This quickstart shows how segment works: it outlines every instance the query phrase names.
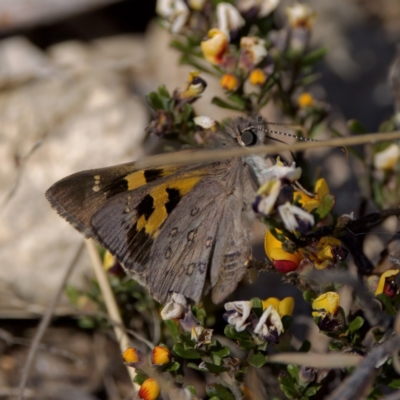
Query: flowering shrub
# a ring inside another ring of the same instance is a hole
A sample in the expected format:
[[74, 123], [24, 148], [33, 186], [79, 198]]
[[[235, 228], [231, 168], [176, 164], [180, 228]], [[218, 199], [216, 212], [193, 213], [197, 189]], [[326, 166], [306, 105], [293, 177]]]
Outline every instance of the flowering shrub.
[[[148, 352], [129, 347], [123, 355], [126, 364], [135, 367], [138, 373], [135, 380], [141, 387], [138, 395], [140, 399], [175, 398], [241, 399], [278, 398], [304, 399], [318, 398], [341, 388], [362, 392], [372, 400], [399, 387], [400, 383], [391, 354], [399, 349], [398, 328], [393, 322], [400, 302], [398, 274], [400, 261], [392, 258], [392, 269], [379, 271], [364, 253], [360, 237], [392, 215], [399, 215], [400, 181], [397, 176], [400, 152], [397, 142], [374, 145], [370, 162], [366, 163], [362, 154], [351, 152], [371, 172], [367, 177], [371, 199], [378, 212], [353, 217], [354, 204], [349, 204], [349, 214], [339, 215], [334, 214], [335, 197], [322, 176], [314, 182], [302, 178], [304, 169], [295, 163], [283, 162], [280, 157], [272, 158], [268, 179], [259, 189], [252, 205], [254, 211], [267, 226], [264, 242], [267, 261], [260, 266], [280, 274], [283, 280], [296, 286], [309, 304], [310, 315], [321, 332], [330, 338], [329, 351], [321, 360], [314, 352], [312, 343], [306, 340], [301, 344], [291, 345], [294, 299], [269, 297], [226, 302], [221, 319], [210, 304], [193, 305], [180, 293], [171, 293], [168, 303], [161, 307], [160, 316], [164, 326], [159, 343]], [[147, 96], [156, 116], [147, 130], [153, 135], [173, 138], [181, 144], [196, 146], [204, 144], [220, 123], [205, 116], [197, 116], [192, 105], [206, 88], [207, 74], [218, 76], [225, 93], [225, 98], [214, 97], [213, 104], [249, 115], [258, 113], [271, 100], [297, 130], [296, 136], [312, 138], [325, 121], [330, 107], [312, 95], [306, 88], [316, 79], [312, 67], [327, 53], [324, 48], [310, 49], [310, 40], [316, 15], [311, 8], [298, 2], [287, 8], [285, 25], [277, 26], [273, 14], [280, 5], [278, 0], [239, 0], [227, 2], [204, 0], [158, 0], [157, 8], [162, 24], [174, 34], [171, 45], [181, 52], [181, 61], [194, 67], [185, 89], [171, 94], [163, 87]], [[114, 289], [121, 306], [131, 303], [143, 315], [155, 305], [134, 282], [113, 275]], [[349, 368], [362, 363], [367, 365], [376, 348], [387, 343], [392, 344], [368, 370], [372, 374], [363, 380], [362, 370]], [[344, 285], [350, 287], [356, 300], [350, 309], [341, 307], [340, 287]], [[93, 301], [99, 296], [94, 293], [86, 294], [70, 289], [70, 296], [78, 306], [85, 296]], [[254, 367], [271, 376], [267, 385], [262, 380], [252, 377]], [[363, 133], [363, 126], [354, 120], [348, 125], [353, 133]], [[356, 267], [357, 281], [349, 274], [349, 252]], [[339, 383], [351, 374], [360, 376], [357, 384]], [[223, 333], [215, 334], [214, 324], [220, 325], [222, 318], [225, 322]], [[394, 130], [393, 122], [387, 121], [385, 129]], [[195, 376], [188, 370], [197, 371], [196, 379], [188, 378]], [[125, 320], [133, 317], [125, 310]], [[331, 133], [337, 136], [342, 134], [332, 129]]]

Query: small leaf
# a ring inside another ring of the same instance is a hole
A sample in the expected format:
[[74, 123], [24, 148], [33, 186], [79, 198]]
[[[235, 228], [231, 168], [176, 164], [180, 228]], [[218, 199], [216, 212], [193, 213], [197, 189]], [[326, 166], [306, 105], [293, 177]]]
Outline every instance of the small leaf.
[[294, 388], [285, 386], [285, 385], [280, 384], [280, 388], [283, 392], [287, 398], [291, 399], [295, 399], [298, 398], [297, 393], [297, 392]]
[[158, 110], [163, 109], [163, 102], [160, 98], [158, 94], [154, 92], [151, 93], [147, 95], [147, 99], [150, 105], [153, 109], [157, 111]]
[[323, 197], [323, 198], [317, 209], [315, 211], [316, 215], [318, 215], [319, 220], [321, 220], [327, 216], [332, 209], [335, 203], [335, 198], [332, 194], [328, 194]]
[[173, 351], [179, 356], [185, 359], [197, 359], [201, 358], [200, 353], [196, 350], [192, 348], [187, 348], [185, 349], [184, 345], [181, 343], [176, 343], [173, 347]]
[[136, 370], [136, 375], [133, 380], [133, 382], [139, 384], [137, 385], [142, 385], [144, 381], [149, 377], [141, 371], [137, 369]]
[[174, 362], [167, 364], [163, 370], [164, 371], [173, 372], [179, 370], [180, 366], [180, 363], [176, 362]]
[[205, 309], [202, 307], [197, 306], [193, 306], [192, 310], [198, 320], [199, 320], [200, 324], [204, 326], [204, 322], [207, 315]]
[[208, 384], [206, 387], [206, 392], [209, 397], [217, 397], [221, 400], [235, 400], [235, 398], [231, 391], [225, 387], [219, 384]]
[[261, 368], [262, 366], [266, 364], [267, 361], [265, 355], [262, 355], [264, 354], [257, 352], [259, 353], [254, 353], [249, 363], [253, 366], [257, 368]]
[[289, 374], [294, 381], [298, 383], [299, 379], [299, 369], [297, 365], [294, 365], [292, 364], [287, 366], [287, 370]]
[[230, 109], [238, 111], [244, 111], [244, 107], [241, 107], [237, 105], [229, 103], [223, 100], [218, 97], [214, 97], [212, 100], [212, 104], [214, 104], [222, 108]]
[[228, 96], [228, 99], [242, 108], [240, 109], [245, 109], [246, 105], [246, 99], [243, 98], [243, 96], [236, 94], [232, 94]]
[[340, 351], [343, 347], [343, 343], [339, 342], [330, 342], [329, 345], [328, 344], [330, 350], [335, 351]]
[[216, 365], [211, 363], [205, 363], [207, 370], [211, 373], [218, 374], [224, 372], [229, 371], [230, 368], [229, 367], [225, 367], [220, 365]]
[[284, 328], [285, 331], [287, 331], [291, 326], [293, 322], [293, 318], [292, 317], [288, 315], [284, 315], [281, 319], [282, 320], [282, 324]]
[[363, 325], [365, 321], [362, 317], [358, 316], [350, 323], [349, 328], [349, 330], [352, 332], [354, 332], [360, 329]]
[[321, 387], [321, 385], [314, 385], [316, 386], [308, 387], [306, 390], [304, 394], [308, 397], [313, 396], [316, 394]]
[[166, 85], [162, 85], [158, 88], [158, 92], [161, 97], [164, 97], [169, 99], [171, 97], [168, 91], [165, 86]]
[[188, 389], [190, 393], [194, 396], [196, 395], [196, 391], [195, 387], [191, 384], [188, 384], [186, 387], [187, 391]]
[[214, 355], [216, 355], [222, 358], [226, 357], [230, 355], [230, 348], [226, 346], [225, 346], [220, 349], [211, 353]]
[[368, 131], [358, 120], [354, 119], [353, 120], [349, 120], [347, 124], [350, 131], [354, 133], [363, 134], [367, 133]]
[[310, 52], [302, 58], [301, 63], [302, 66], [312, 65], [324, 58], [327, 52], [327, 48], [325, 47], [321, 47], [321, 48], [314, 50]]
[[400, 379], [394, 379], [387, 385], [390, 387], [396, 389], [400, 388]]
[[180, 333], [178, 325], [176, 324], [174, 320], [165, 320], [164, 323], [166, 326], [174, 342], [178, 342]]
[[303, 297], [306, 302], [310, 303], [315, 299], [315, 295], [314, 292], [310, 291], [311, 290], [307, 290], [303, 292]]

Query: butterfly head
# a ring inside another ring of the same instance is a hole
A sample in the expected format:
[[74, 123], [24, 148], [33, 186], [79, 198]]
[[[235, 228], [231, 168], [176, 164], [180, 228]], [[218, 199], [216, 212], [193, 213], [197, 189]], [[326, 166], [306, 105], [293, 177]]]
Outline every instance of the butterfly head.
[[256, 117], [246, 118], [240, 117], [234, 120], [226, 127], [226, 131], [229, 136], [234, 139], [236, 143], [243, 147], [250, 147], [264, 144], [266, 128], [266, 122], [261, 118], [263, 117]]

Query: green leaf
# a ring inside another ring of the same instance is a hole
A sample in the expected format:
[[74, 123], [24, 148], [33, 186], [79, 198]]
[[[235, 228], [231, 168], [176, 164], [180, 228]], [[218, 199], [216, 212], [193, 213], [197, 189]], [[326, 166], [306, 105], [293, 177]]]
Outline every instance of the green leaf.
[[148, 376], [138, 369], [136, 369], [136, 375], [134, 379], [133, 378], [133, 382], [139, 384], [137, 385], [142, 385], [144, 381], [148, 378]]
[[288, 365], [287, 368], [287, 370], [289, 374], [294, 381], [298, 383], [299, 379], [299, 369], [297, 365]]
[[335, 202], [335, 198], [334, 196], [330, 194], [326, 194], [323, 198], [321, 202], [315, 212], [318, 216], [319, 219], [321, 220], [327, 216], [334, 206]]
[[204, 322], [207, 315], [205, 309], [202, 307], [197, 306], [193, 306], [192, 309], [192, 310], [196, 317], [199, 321], [202, 326], [204, 326]]
[[229, 100], [238, 105], [241, 109], [245, 109], [246, 105], [246, 99], [244, 99], [242, 95], [236, 94], [232, 94], [228, 96], [227, 96]]
[[212, 351], [212, 354], [215, 355], [216, 355], [222, 358], [226, 357], [230, 355], [230, 348], [226, 346], [225, 346], [220, 349], [216, 351]]
[[298, 398], [297, 393], [297, 391], [293, 388], [295, 387], [290, 387], [280, 384], [280, 388], [283, 392], [287, 398], [292, 399], [294, 399]]
[[387, 385], [390, 387], [396, 389], [400, 388], [400, 379], [394, 379]]
[[185, 359], [197, 359], [201, 358], [201, 356], [199, 352], [193, 348], [185, 348], [183, 343], [176, 343], [173, 347], [173, 351], [179, 356]]
[[160, 98], [158, 94], [154, 92], [151, 93], [147, 95], [147, 99], [150, 105], [153, 109], [157, 111], [158, 110], [163, 109], [163, 102]]
[[255, 297], [251, 299], [252, 304], [252, 308], [254, 312], [255, 312], [258, 317], [262, 317], [261, 316], [264, 310], [263, 309], [263, 305], [261, 299]]
[[329, 345], [328, 344], [330, 350], [335, 351], [340, 351], [343, 347], [343, 343], [339, 342], [330, 342]]
[[293, 318], [292, 317], [288, 315], [285, 315], [281, 318], [284, 329], [286, 331], [290, 328], [293, 322]]
[[187, 365], [187, 367], [203, 372], [207, 372], [208, 370], [205, 366], [200, 367], [200, 366], [194, 363], [190, 362]]
[[179, 341], [179, 337], [180, 333], [178, 325], [176, 324], [174, 320], [164, 320], [164, 323], [168, 330], [171, 336], [174, 341], [175, 342]]
[[321, 387], [323, 385], [316, 385], [307, 388], [304, 394], [308, 397], [316, 395], [316, 394]]
[[267, 361], [265, 355], [259, 352], [258, 353], [254, 353], [249, 363], [253, 366], [257, 368], [261, 368], [262, 366], [266, 364]]
[[227, 325], [224, 330], [224, 333], [227, 338], [235, 340], [250, 340], [252, 339], [251, 336], [246, 330], [241, 332], [237, 332], [234, 326], [230, 325]]
[[218, 374], [224, 372], [229, 371], [230, 368], [229, 367], [225, 367], [220, 365], [216, 365], [211, 363], [205, 363], [205, 365], [207, 369], [210, 373]]
[[159, 85], [158, 92], [161, 97], [164, 97], [169, 99], [171, 97], [169, 92], [166, 88], [165, 85], [161, 85], [160, 87]]
[[194, 396], [196, 395], [196, 391], [195, 387], [191, 384], [190, 384], [186, 386], [186, 389], [189, 390], [190, 393]]
[[216, 105], [222, 108], [230, 109], [238, 111], [243, 111], [246, 109], [243, 107], [241, 107], [237, 105], [229, 103], [223, 100], [218, 97], [214, 97], [211, 102]]
[[235, 398], [231, 391], [225, 387], [219, 384], [208, 384], [206, 387], [206, 392], [209, 397], [217, 397], [221, 400], [235, 400]]
[[311, 290], [307, 290], [303, 292], [303, 297], [306, 302], [310, 303], [315, 299], [315, 295], [314, 292], [310, 291]]
[[164, 371], [173, 372], [179, 370], [180, 366], [180, 363], [176, 362], [174, 362], [167, 364], [163, 370]]
[[302, 58], [301, 63], [302, 66], [312, 65], [324, 58], [327, 52], [327, 48], [325, 47], [321, 47], [321, 48], [314, 50], [310, 52]]
[[353, 120], [349, 120], [347, 124], [350, 131], [354, 133], [363, 134], [367, 133], [368, 131], [358, 120], [354, 119]]
[[365, 321], [362, 317], [358, 316], [350, 323], [349, 328], [349, 330], [352, 332], [354, 332], [360, 329], [363, 325]]

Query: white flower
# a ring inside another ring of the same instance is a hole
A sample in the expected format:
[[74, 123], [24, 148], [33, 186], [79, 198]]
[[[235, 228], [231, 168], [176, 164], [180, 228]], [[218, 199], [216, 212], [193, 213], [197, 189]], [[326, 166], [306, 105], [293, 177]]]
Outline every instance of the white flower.
[[265, 46], [265, 40], [258, 37], [242, 37], [240, 42], [240, 46], [243, 52], [246, 52], [246, 54], [251, 54], [251, 58], [254, 66], [262, 61], [266, 56], [268, 52]]
[[194, 347], [198, 348], [202, 346], [204, 344], [210, 344], [212, 339], [213, 330], [211, 329], [207, 329], [199, 325], [200, 326], [193, 327], [191, 331], [191, 339], [196, 342], [196, 346]]
[[261, 18], [268, 15], [276, 9], [280, 2], [280, 0], [238, 0], [238, 9], [244, 13], [252, 9], [258, 9], [257, 17]]
[[181, 294], [174, 292], [171, 296], [170, 301], [165, 305], [160, 314], [162, 319], [164, 320], [179, 319], [183, 318], [188, 310], [188, 304], [186, 298]]
[[293, 28], [297, 27], [301, 27], [311, 29], [313, 23], [315, 18], [315, 13], [309, 6], [304, 4], [297, 3], [292, 6], [287, 7], [286, 12], [288, 17], [289, 23]]
[[217, 11], [216, 9], [218, 25], [219, 30], [223, 32], [227, 35], [228, 39], [230, 38], [230, 32], [235, 31], [241, 28], [245, 24], [245, 20], [242, 17], [237, 9], [231, 4], [226, 2], [222, 2], [217, 5]]
[[197, 126], [199, 126], [204, 129], [214, 129], [216, 126], [216, 121], [211, 118], [207, 116], [198, 116], [193, 118], [194, 122]]
[[272, 342], [277, 343], [280, 335], [284, 330], [282, 322], [279, 314], [272, 305], [264, 311], [257, 324], [253, 332], [258, 335], [264, 339], [264, 340]]
[[295, 162], [294, 162], [289, 166], [285, 166], [281, 160], [280, 161], [280, 157], [277, 157], [276, 162], [274, 166], [270, 168], [270, 173], [272, 177], [283, 180], [287, 180], [291, 182], [294, 182], [300, 179], [302, 172], [301, 168], [296, 166]]
[[246, 321], [250, 315], [252, 307], [251, 301], [238, 301], [234, 302], [230, 302], [226, 303], [224, 307], [227, 312], [223, 315], [224, 319], [231, 325], [234, 325], [237, 332], [241, 332], [245, 330], [248, 325], [251, 323]]
[[172, 33], [179, 33], [186, 23], [188, 19], [190, 13], [188, 8], [184, 0], [158, 0], [157, 2], [156, 11], [159, 15], [167, 20], [170, 24], [170, 29]]
[[379, 170], [393, 170], [400, 156], [400, 150], [398, 144], [393, 143], [383, 151], [378, 152], [374, 155], [373, 162], [374, 167]]
[[[299, 228], [302, 231], [307, 231], [310, 225], [314, 225], [314, 216], [308, 213], [301, 208], [293, 205], [287, 202], [285, 204], [278, 207], [278, 211], [283, 222], [287, 230], [292, 232]], [[306, 225], [306, 227], [303, 226]]]
[[261, 186], [258, 192], [258, 196], [256, 197], [255, 206], [257, 212], [265, 216], [270, 215], [274, 208], [276, 201], [278, 198], [282, 185], [280, 180], [272, 180]]

